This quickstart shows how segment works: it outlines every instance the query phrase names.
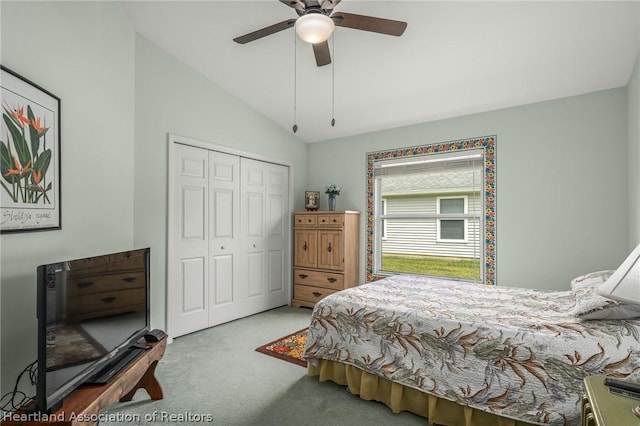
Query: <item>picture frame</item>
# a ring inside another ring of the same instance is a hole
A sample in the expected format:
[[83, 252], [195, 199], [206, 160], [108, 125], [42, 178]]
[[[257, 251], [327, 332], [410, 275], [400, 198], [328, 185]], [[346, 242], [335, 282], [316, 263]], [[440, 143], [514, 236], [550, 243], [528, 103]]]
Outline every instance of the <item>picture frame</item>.
[[319, 209], [320, 193], [319, 191], [305, 191], [305, 207], [306, 211], [316, 211]]
[[0, 125], [0, 233], [52, 230], [61, 229], [60, 140], [60, 98], [31, 81], [4, 66], [0, 65], [0, 97], [2, 101], [2, 119]]

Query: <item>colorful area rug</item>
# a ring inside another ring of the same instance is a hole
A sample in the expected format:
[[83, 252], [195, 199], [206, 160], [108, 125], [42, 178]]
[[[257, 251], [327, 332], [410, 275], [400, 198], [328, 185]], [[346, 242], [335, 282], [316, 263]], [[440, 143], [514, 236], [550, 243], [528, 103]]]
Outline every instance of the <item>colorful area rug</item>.
[[258, 352], [278, 358], [301, 366], [306, 367], [308, 363], [303, 359], [305, 344], [306, 346], [308, 329], [306, 328], [283, 337], [279, 339], [261, 346], [256, 349]]

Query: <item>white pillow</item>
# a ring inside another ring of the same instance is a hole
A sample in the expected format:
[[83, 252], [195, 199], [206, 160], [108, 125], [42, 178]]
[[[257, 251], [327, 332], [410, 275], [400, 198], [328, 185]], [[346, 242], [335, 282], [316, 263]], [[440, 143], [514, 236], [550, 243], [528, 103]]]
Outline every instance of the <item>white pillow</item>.
[[578, 276], [570, 281], [571, 290], [575, 292], [580, 290], [586, 287], [591, 287], [597, 285], [606, 281], [614, 272], [613, 270], [605, 270], [593, 272]]
[[597, 293], [598, 287], [605, 282], [615, 272], [610, 270], [600, 271], [587, 274], [574, 278], [571, 282], [571, 289], [574, 296], [575, 302], [572, 312], [573, 315], [581, 319], [587, 320], [600, 319], [628, 319], [640, 317], [640, 305], [631, 304], [617, 301], [603, 297]]

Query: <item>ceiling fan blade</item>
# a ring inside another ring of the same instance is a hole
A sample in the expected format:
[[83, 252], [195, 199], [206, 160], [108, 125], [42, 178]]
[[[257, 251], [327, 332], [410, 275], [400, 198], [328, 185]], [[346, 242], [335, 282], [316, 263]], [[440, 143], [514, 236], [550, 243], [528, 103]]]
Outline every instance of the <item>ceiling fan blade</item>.
[[267, 27], [258, 30], [235, 38], [232, 40], [240, 44], [244, 44], [264, 37], [286, 29], [293, 27], [297, 19], [289, 19], [284, 21], [283, 21]]
[[337, 26], [379, 33], [388, 35], [399, 36], [403, 34], [407, 26], [406, 22], [387, 19], [361, 15], [341, 12], [337, 12], [331, 16]]
[[327, 65], [331, 63], [331, 57], [328, 42], [326, 41], [316, 44], [312, 44], [317, 66], [319, 67], [322, 66]]

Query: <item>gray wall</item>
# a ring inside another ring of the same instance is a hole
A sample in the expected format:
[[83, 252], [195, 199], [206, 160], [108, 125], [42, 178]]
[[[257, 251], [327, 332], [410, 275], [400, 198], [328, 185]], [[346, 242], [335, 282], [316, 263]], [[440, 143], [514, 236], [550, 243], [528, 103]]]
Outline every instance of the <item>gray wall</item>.
[[[365, 152], [490, 135], [497, 135], [497, 281], [498, 285], [550, 289], [566, 289], [570, 279], [582, 273], [616, 267], [628, 253], [627, 118], [627, 88], [621, 88], [591, 94], [389, 130], [312, 144], [309, 149], [309, 182], [315, 183], [309, 189], [321, 190], [331, 182], [345, 186], [338, 200], [338, 209], [351, 209], [366, 212]], [[361, 219], [361, 247], [365, 247], [365, 230], [366, 214]], [[365, 253], [362, 249], [360, 261], [365, 266]], [[364, 281], [364, 266], [361, 267], [361, 281]]]

